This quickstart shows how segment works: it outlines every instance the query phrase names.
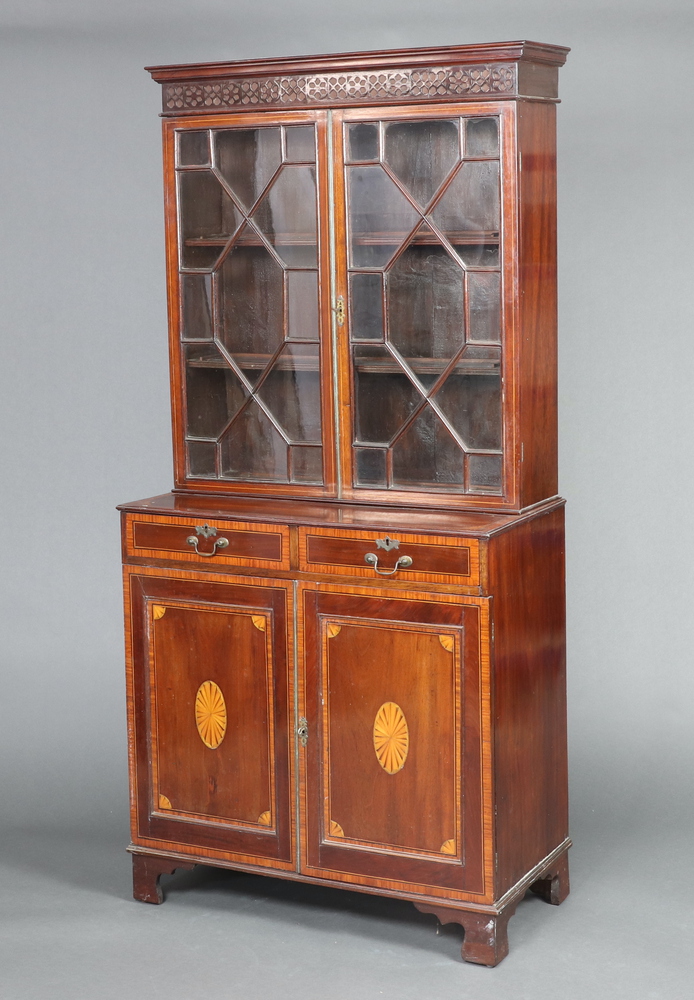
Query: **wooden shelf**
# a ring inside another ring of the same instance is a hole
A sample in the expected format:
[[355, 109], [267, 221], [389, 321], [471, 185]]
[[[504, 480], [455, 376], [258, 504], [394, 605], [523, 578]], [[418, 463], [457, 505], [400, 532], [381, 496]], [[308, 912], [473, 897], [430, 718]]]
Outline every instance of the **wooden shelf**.
[[[453, 373], [459, 375], [486, 374], [498, 374], [500, 370], [500, 360], [487, 358], [462, 359], [453, 369]], [[392, 374], [405, 376], [405, 372], [394, 359], [356, 359], [355, 370], [365, 374]], [[294, 355], [290, 357], [279, 357], [272, 366], [274, 371], [319, 371], [319, 364], [317, 356]], [[430, 375], [437, 375], [442, 373], [449, 363], [446, 359], [406, 358], [406, 363], [415, 374]], [[234, 359], [242, 370], [265, 370], [270, 360], [271, 355], [252, 354], [234, 355]], [[223, 370], [231, 368], [220, 356], [211, 356], [187, 361], [187, 367]]]
[[[499, 245], [499, 231], [456, 231], [443, 233], [452, 245]], [[353, 245], [363, 246], [368, 245], [398, 245], [407, 239], [408, 233], [395, 233], [351, 234], [351, 241]], [[443, 245], [434, 233], [429, 234], [417, 234], [408, 241], [408, 245]]]
[[[315, 234], [276, 234], [266, 236], [267, 241], [274, 246], [304, 246], [317, 247], [317, 238]], [[183, 241], [183, 245], [190, 248], [201, 247], [225, 247], [233, 237], [229, 235], [212, 235], [208, 237], [189, 238]], [[254, 234], [253, 236], [245, 236], [235, 241], [234, 246], [265, 246], [264, 241]]]
[[[463, 359], [455, 365], [451, 373], [457, 375], [496, 374], [500, 373], [500, 360], [490, 359]], [[356, 361], [354, 366], [357, 372], [368, 374], [393, 374], [405, 376], [405, 372], [395, 360], [383, 359], [366, 359]], [[440, 375], [448, 365], [449, 361], [438, 359], [405, 358], [405, 361], [412, 372], [417, 375]]]
[[[319, 358], [314, 355], [293, 355], [291, 356], [281, 356], [274, 362], [273, 370], [286, 371], [319, 371]], [[233, 356], [236, 363], [243, 370], [264, 370], [270, 361], [272, 355], [256, 354], [238, 354]], [[216, 355], [210, 357], [191, 360], [186, 361], [187, 367], [225, 370], [234, 370], [220, 357]]]
[[[499, 245], [499, 231], [458, 231], [445, 233], [446, 237], [452, 245]], [[369, 234], [352, 234], [351, 243], [359, 246], [398, 245], [407, 240], [408, 232], [385, 232]], [[288, 234], [279, 233], [266, 237], [273, 246], [317, 246], [316, 234]], [[190, 238], [183, 241], [184, 247], [225, 247], [233, 236], [213, 234], [207, 237]], [[440, 240], [433, 234], [417, 234], [409, 241], [409, 245], [441, 245]], [[260, 246], [265, 244], [259, 237], [254, 235], [243, 237], [235, 241], [235, 246]]]

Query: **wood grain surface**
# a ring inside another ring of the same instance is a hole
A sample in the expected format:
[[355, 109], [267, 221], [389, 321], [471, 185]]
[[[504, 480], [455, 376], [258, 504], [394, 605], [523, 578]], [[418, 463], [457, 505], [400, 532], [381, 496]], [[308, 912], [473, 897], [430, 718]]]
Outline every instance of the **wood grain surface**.
[[412, 567], [397, 569], [396, 578], [416, 583], [423, 582], [447, 584], [460, 583], [471, 586], [479, 585], [479, 544], [476, 539], [424, 536], [400, 532], [391, 536], [400, 543], [398, 547], [387, 551], [377, 545], [377, 534], [327, 528], [317, 529], [299, 528], [299, 569], [306, 572], [321, 573], [344, 573], [347, 568], [350, 575], [375, 580], [379, 578], [373, 567], [365, 563], [365, 554], [370, 553], [378, 555], [378, 568], [386, 571], [393, 570], [399, 556], [411, 556]]
[[[196, 564], [201, 567], [228, 566], [242, 566], [252, 569], [289, 569], [289, 532], [287, 526], [243, 521], [231, 523], [210, 517], [186, 521], [179, 518], [164, 517], [144, 513], [126, 517], [124, 528], [124, 558], [154, 559]], [[208, 539], [196, 535], [196, 527], [203, 523], [215, 529], [216, 534]], [[216, 540], [224, 537], [229, 543], [226, 548], [218, 549], [210, 556]], [[199, 550], [207, 555], [198, 554], [186, 540], [191, 536], [196, 537]]]
[[[221, 849], [253, 863], [273, 862], [281, 866], [292, 865], [294, 836], [293, 725], [293, 666], [290, 593], [285, 582], [203, 574], [200, 578], [180, 570], [125, 567], [126, 614], [128, 623], [127, 674], [132, 796], [132, 831], [133, 843], [168, 842], [204, 849]], [[201, 684], [210, 679], [223, 693], [229, 718], [223, 742], [216, 749], [206, 746], [196, 729], [195, 700]], [[262, 617], [268, 624], [266, 630], [257, 629], [252, 619]], [[155, 619], [153, 608], [164, 607], [167, 613]], [[172, 804], [162, 811], [160, 794]], [[258, 818], [269, 811], [271, 826]]]
[[[315, 875], [363, 884], [373, 882], [428, 892], [444, 887], [456, 898], [492, 898], [490, 712], [488, 601], [445, 594], [398, 594], [355, 587], [301, 584], [297, 609], [301, 611], [299, 651], [301, 665], [300, 703], [313, 735], [300, 755], [302, 774], [300, 785], [306, 836], [302, 869]], [[406, 764], [394, 775], [387, 774], [379, 764], [373, 748], [373, 725], [378, 711], [386, 701], [393, 701], [402, 709], [410, 732]], [[330, 837], [330, 821], [340, 823], [345, 839]], [[455, 855], [441, 849], [448, 840], [456, 842]], [[442, 634], [454, 640], [453, 651], [441, 644]], [[341, 629], [331, 636], [331, 625]]]

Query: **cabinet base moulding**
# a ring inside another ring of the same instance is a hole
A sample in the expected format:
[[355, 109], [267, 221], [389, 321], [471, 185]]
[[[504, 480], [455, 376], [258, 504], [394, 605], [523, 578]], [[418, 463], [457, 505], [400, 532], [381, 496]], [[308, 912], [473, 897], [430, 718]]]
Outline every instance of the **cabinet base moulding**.
[[441, 924], [458, 923], [465, 930], [461, 953], [463, 961], [494, 967], [508, 954], [508, 922], [515, 913], [518, 904], [528, 890], [552, 905], [560, 905], [569, 894], [568, 850], [572, 843], [568, 839], [509, 890], [494, 904], [447, 905], [445, 900], [355, 884], [347, 884], [327, 879], [311, 878], [297, 872], [261, 869], [253, 866], [174, 854], [144, 853], [135, 845], [128, 848], [133, 857], [133, 897], [143, 902], [163, 903], [163, 895], [159, 880], [162, 874], [171, 874], [178, 869], [191, 869], [200, 864], [252, 874], [267, 874], [284, 879], [396, 898], [410, 902], [422, 913], [435, 915]]
[[162, 874], [171, 874], [178, 869], [192, 870], [195, 866], [195, 862], [154, 855], [133, 854], [133, 895], [136, 900], [160, 905], [163, 901], [163, 892], [159, 883]]

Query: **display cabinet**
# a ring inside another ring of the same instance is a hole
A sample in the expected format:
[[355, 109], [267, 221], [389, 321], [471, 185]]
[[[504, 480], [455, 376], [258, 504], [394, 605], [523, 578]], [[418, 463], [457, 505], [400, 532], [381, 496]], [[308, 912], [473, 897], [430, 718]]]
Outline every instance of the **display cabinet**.
[[519, 43], [151, 69], [163, 88], [165, 185], [175, 476], [174, 493], [123, 506], [135, 897], [160, 903], [159, 875], [198, 862], [395, 896], [464, 927], [463, 957], [493, 966], [507, 953], [506, 921], [529, 887], [556, 904], [568, 893], [562, 500], [556, 495], [556, 318], [555, 131], [556, 79], [566, 48]]

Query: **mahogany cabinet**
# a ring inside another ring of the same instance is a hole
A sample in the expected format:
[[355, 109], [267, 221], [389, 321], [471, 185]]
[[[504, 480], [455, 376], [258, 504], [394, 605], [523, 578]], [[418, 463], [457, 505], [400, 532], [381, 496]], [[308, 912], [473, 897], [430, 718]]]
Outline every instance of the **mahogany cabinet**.
[[395, 896], [464, 927], [463, 957], [493, 966], [507, 953], [506, 923], [529, 887], [556, 904], [568, 893], [564, 625], [563, 501], [556, 496], [556, 267], [554, 122], [557, 72], [567, 49], [519, 41], [505, 44], [151, 69], [162, 86], [175, 480], [174, 493], [122, 506], [125, 580], [135, 897], [160, 903], [159, 875], [199, 862]]

